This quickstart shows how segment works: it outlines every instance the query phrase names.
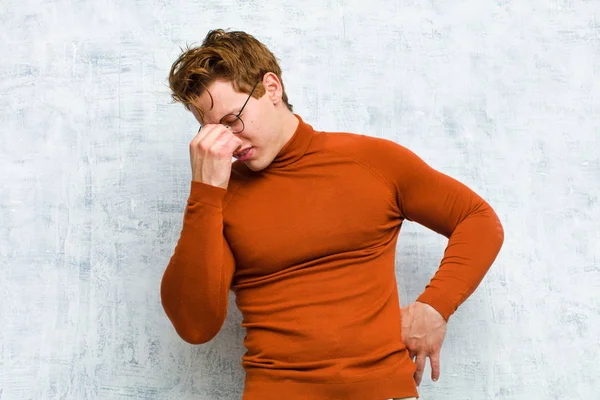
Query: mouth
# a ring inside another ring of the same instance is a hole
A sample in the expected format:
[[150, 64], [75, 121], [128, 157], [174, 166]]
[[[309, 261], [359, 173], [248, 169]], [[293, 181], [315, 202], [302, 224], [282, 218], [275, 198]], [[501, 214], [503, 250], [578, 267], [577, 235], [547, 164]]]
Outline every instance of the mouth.
[[251, 147], [249, 147], [233, 154], [235, 158], [236, 158], [241, 161], [245, 161], [246, 160], [251, 156], [253, 152], [253, 148]]

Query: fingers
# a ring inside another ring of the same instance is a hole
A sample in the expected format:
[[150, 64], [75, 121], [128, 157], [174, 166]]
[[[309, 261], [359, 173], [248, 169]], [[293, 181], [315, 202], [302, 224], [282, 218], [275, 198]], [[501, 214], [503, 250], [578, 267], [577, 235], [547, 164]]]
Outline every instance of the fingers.
[[[422, 381], [423, 376], [426, 363], [427, 356], [425, 352], [418, 353], [415, 351], [408, 351], [411, 358], [415, 362], [416, 370], [414, 374], [414, 379], [418, 387]], [[429, 355], [432, 372], [431, 377], [434, 382], [438, 381], [440, 374], [440, 352], [438, 351]]]
[[415, 358], [417, 354], [418, 353], [414, 351], [408, 348], [407, 348], [409, 352], [409, 355], [412, 361], [414, 362], [415, 360]]
[[419, 386], [421, 382], [423, 376], [423, 372], [426, 364], [426, 356], [422, 353], [417, 355], [415, 363], [416, 365], [416, 370], [414, 376], [415, 381], [417, 386]]
[[226, 134], [228, 131], [225, 127], [221, 125], [212, 124], [210, 125], [205, 125], [199, 130], [197, 135], [193, 138], [192, 142], [198, 145], [205, 146], [214, 142], [222, 135]]
[[432, 372], [431, 377], [434, 382], [438, 380], [440, 376], [440, 354], [438, 350], [437, 352], [430, 354], [429, 359], [430, 357], [430, 361]]
[[199, 149], [202, 153], [220, 157], [230, 157], [236, 150], [242, 146], [242, 141], [223, 125], [214, 124], [210, 125], [207, 125], [202, 128], [190, 143], [190, 148], [193, 150]]

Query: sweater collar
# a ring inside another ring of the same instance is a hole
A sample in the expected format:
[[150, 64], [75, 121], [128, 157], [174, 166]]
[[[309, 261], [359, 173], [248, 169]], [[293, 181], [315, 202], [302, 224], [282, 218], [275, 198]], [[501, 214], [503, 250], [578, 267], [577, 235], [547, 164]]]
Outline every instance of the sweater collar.
[[312, 126], [304, 122], [300, 116], [296, 114], [294, 114], [299, 121], [299, 123], [293, 135], [281, 149], [275, 158], [266, 169], [281, 168], [285, 167], [301, 159], [307, 151], [314, 133]]

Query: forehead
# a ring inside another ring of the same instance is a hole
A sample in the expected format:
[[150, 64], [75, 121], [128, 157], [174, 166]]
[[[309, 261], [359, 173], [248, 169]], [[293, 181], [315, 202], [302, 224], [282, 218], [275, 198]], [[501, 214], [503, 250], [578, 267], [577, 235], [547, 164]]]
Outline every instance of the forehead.
[[214, 123], [218, 123], [223, 116], [227, 114], [235, 111], [242, 106], [247, 94], [241, 93], [235, 91], [231, 82], [223, 80], [216, 80], [208, 86], [203, 92], [190, 106], [190, 110], [198, 122], [202, 124]]

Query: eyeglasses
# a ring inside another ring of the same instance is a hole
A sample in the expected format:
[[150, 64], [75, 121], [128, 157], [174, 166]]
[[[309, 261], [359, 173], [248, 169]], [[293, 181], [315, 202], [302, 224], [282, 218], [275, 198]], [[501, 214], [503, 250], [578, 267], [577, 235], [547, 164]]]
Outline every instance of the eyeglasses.
[[[239, 134], [244, 130], [245, 126], [243, 121], [240, 116], [251, 97], [260, 80], [256, 82], [256, 83], [252, 89], [246, 101], [240, 110], [238, 114], [228, 114], [221, 118], [222, 119], [218, 122], [226, 127], [231, 130], [233, 134]], [[201, 125], [199, 131], [202, 129]]]

